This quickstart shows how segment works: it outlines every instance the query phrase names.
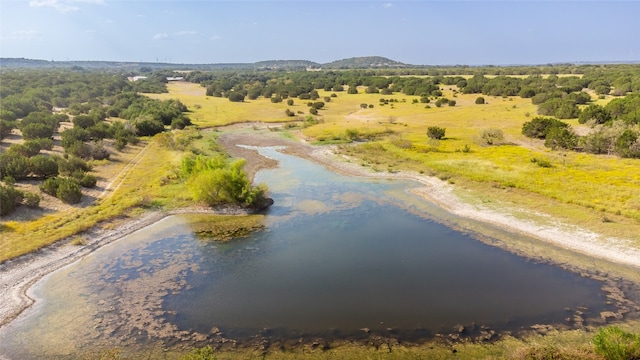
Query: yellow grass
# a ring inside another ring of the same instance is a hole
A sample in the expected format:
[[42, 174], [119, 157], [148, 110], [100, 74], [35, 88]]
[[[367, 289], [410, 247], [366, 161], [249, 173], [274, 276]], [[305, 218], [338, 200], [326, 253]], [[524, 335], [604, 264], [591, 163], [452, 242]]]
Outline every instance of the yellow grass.
[[286, 101], [274, 104], [268, 99], [261, 98], [254, 100], [246, 100], [241, 103], [234, 103], [225, 98], [205, 96], [206, 89], [198, 84], [185, 82], [168, 83], [169, 94], [145, 94], [149, 97], [162, 100], [177, 99], [187, 106], [190, 111], [189, 116], [194, 124], [203, 127], [220, 126], [234, 123], [251, 121], [268, 122], [274, 122], [291, 121], [292, 119], [285, 114], [286, 108], [295, 112], [301, 110], [307, 113], [306, 101], [295, 99], [294, 106], [287, 106]]

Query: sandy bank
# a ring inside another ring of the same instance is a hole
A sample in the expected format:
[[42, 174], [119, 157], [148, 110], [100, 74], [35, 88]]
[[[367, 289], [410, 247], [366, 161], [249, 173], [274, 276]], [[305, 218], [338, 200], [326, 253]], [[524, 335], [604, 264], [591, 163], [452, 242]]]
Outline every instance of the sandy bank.
[[630, 241], [602, 236], [595, 233], [556, 221], [549, 221], [549, 225], [514, 217], [507, 208], [502, 212], [477, 205], [472, 205], [464, 202], [453, 193], [453, 186], [444, 181], [437, 178], [410, 172], [396, 172], [392, 173], [374, 172], [370, 169], [358, 165], [354, 162], [347, 162], [345, 158], [340, 159], [328, 149], [317, 149], [309, 153], [309, 158], [337, 171], [353, 176], [359, 176], [377, 178], [409, 179], [420, 183], [425, 186], [412, 192], [433, 202], [455, 215], [491, 224], [512, 232], [520, 233], [555, 245], [582, 254], [616, 263], [640, 268], [640, 249], [634, 248]]

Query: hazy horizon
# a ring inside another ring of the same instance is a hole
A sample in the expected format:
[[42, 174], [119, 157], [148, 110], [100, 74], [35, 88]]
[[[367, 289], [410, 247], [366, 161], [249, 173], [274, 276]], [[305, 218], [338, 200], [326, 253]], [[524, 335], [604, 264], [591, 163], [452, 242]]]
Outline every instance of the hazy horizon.
[[410, 65], [522, 65], [568, 63], [637, 62], [640, 58], [640, 23], [636, 18], [640, 11], [640, 1], [358, 1], [197, 1], [153, 0], [145, 1], [123, 0], [2, 0], [0, 4], [0, 57], [23, 58], [53, 61], [102, 61], [186, 64], [249, 63], [272, 60], [307, 60], [321, 64], [354, 57], [381, 56]]

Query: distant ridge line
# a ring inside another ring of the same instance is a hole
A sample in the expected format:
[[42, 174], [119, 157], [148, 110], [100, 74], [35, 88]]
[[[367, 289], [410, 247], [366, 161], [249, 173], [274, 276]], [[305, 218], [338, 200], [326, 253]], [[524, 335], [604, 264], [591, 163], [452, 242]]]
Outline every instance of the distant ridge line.
[[219, 70], [226, 69], [265, 70], [342, 69], [377, 69], [410, 68], [459, 67], [511, 67], [526, 66], [583, 65], [628, 64], [632, 65], [640, 64], [640, 60], [626, 61], [588, 61], [562, 62], [541, 64], [477, 65], [465, 65], [461, 64], [449, 65], [444, 64], [434, 65], [416, 65], [408, 64], [380, 56], [366, 56], [364, 57], [354, 57], [338, 60], [323, 64], [307, 60], [269, 60], [250, 63], [225, 63], [191, 64], [178, 63], [121, 61], [75, 60], [59, 61], [23, 58], [0, 58], [0, 69], [9, 68], [62, 68], [97, 69], [107, 68], [111, 69], [134, 70], [141, 68], [176, 70]]

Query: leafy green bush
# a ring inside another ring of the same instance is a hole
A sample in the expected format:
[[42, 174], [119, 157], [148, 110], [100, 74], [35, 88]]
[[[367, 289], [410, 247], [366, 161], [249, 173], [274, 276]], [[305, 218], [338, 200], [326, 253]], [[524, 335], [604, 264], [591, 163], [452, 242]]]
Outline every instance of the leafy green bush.
[[480, 137], [482, 141], [483, 144], [490, 145], [495, 145], [499, 143], [504, 140], [504, 135], [502, 131], [502, 130], [495, 128], [488, 128], [481, 131]]
[[183, 176], [187, 177], [187, 185], [196, 201], [202, 201], [206, 203], [210, 206], [225, 204], [236, 204], [246, 206], [251, 206], [259, 204], [263, 202], [265, 198], [266, 188], [264, 185], [252, 186], [243, 169], [245, 162], [244, 160], [237, 160], [229, 164], [224, 157], [220, 156], [210, 158], [202, 156], [198, 156], [193, 158], [185, 158], [182, 163], [182, 170]]
[[56, 197], [62, 201], [66, 203], [71, 204], [79, 203], [81, 200], [82, 194], [79, 186], [74, 180], [65, 178], [60, 178], [58, 183], [58, 187], [56, 191]]
[[24, 195], [22, 192], [16, 189], [12, 186], [6, 186], [0, 185], [0, 215], [6, 215], [14, 211], [16, 207], [20, 205], [23, 199]]
[[83, 176], [78, 179], [78, 184], [83, 187], [86, 188], [91, 188], [95, 187], [97, 182], [97, 178], [93, 175], [89, 174], [84, 174]]
[[43, 178], [48, 178], [53, 177], [58, 175], [59, 171], [59, 157], [50, 156], [46, 155], [37, 155], [29, 159], [32, 174], [38, 177]]
[[427, 130], [427, 136], [432, 139], [440, 140], [441, 139], [445, 136], [446, 130], [447, 129], [436, 126], [429, 126]]
[[596, 352], [609, 360], [623, 360], [640, 359], [640, 335], [633, 333], [627, 332], [616, 326], [609, 326], [611, 327], [601, 328], [595, 336], [593, 340]]
[[25, 192], [24, 195], [24, 203], [27, 207], [32, 208], [37, 208], [39, 205], [41, 198], [39, 195], [31, 192]]
[[545, 146], [550, 148], [554, 150], [561, 149], [574, 150], [578, 143], [578, 136], [572, 132], [569, 127], [551, 127], [548, 131], [545, 140]]
[[40, 186], [40, 190], [45, 193], [52, 196], [56, 196], [56, 192], [59, 184], [58, 178], [47, 178]]
[[41, 191], [56, 197], [66, 203], [72, 204], [80, 202], [82, 194], [79, 186], [75, 179], [67, 178], [58, 177], [46, 179], [40, 187]]
[[522, 134], [528, 137], [542, 139], [546, 138], [548, 132], [551, 128], [556, 127], [563, 128], [567, 128], [569, 125], [559, 120], [554, 118], [541, 117], [537, 117], [529, 121], [524, 123], [522, 127]]
[[0, 154], [0, 173], [4, 177], [9, 176], [17, 180], [25, 179], [30, 172], [29, 159], [23, 155], [18, 153], [12, 152], [6, 152]]

